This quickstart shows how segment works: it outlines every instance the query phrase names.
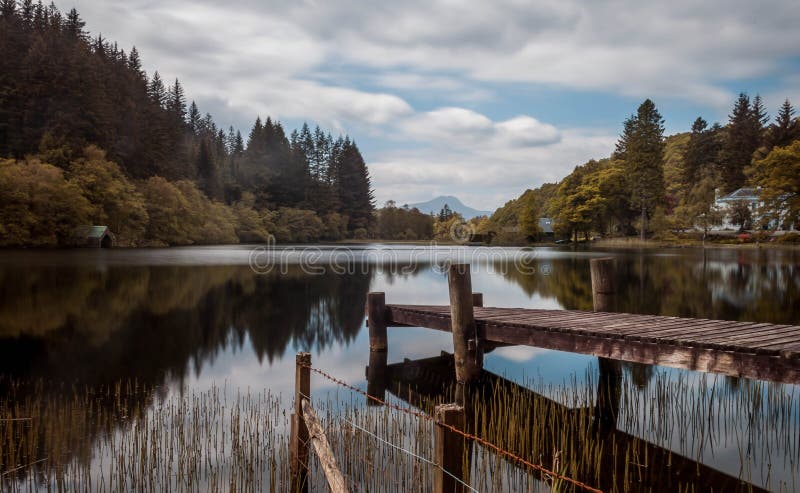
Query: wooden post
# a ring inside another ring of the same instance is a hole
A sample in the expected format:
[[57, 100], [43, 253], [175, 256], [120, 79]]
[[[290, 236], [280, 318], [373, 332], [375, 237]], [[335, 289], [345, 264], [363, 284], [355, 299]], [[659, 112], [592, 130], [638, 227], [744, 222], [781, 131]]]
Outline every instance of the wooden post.
[[310, 403], [306, 398], [302, 400], [303, 417], [308, 427], [310, 433], [310, 437], [327, 480], [331, 493], [347, 493], [347, 490], [344, 478], [336, 462], [335, 457], [320, 422], [315, 413]]
[[483, 365], [483, 339], [477, 331], [473, 311], [473, 298], [471, 290], [470, 264], [451, 264], [448, 271], [448, 279], [451, 314], [451, 324], [453, 339], [456, 376], [458, 382], [466, 384], [470, 383], [478, 377]]
[[[603, 431], [613, 430], [616, 426], [616, 419], [619, 413], [621, 393], [621, 365], [619, 361], [598, 356], [598, 367], [599, 373], [597, 386], [595, 412], [595, 424], [597, 428]], [[616, 305], [615, 258], [599, 258], [590, 260], [590, 264], [594, 311], [613, 312]]]
[[370, 292], [367, 296], [367, 308], [370, 346], [370, 351], [386, 351], [388, 346], [387, 339], [387, 329], [385, 307], [385, 293], [381, 292]]
[[[370, 350], [369, 365], [366, 370], [367, 386], [367, 393], [371, 396], [379, 397], [382, 401], [385, 397], [387, 365], [387, 351], [374, 351]], [[381, 404], [371, 399], [367, 399], [367, 406], [380, 406]]]
[[310, 395], [310, 375], [311, 355], [305, 352], [301, 352], [296, 355], [295, 391], [294, 412], [292, 416], [290, 447], [291, 492], [308, 492], [308, 481], [309, 431], [303, 416], [302, 400]]
[[616, 289], [615, 282], [615, 258], [599, 258], [590, 260], [591, 279], [593, 298], [594, 311], [610, 312], [614, 311]]
[[481, 293], [472, 293], [472, 301], [473, 307], [483, 307], [483, 294]]
[[[435, 431], [435, 461], [439, 467], [434, 470], [434, 493], [448, 493], [455, 492], [462, 493], [467, 491], [464, 485], [455, 480], [450, 474], [466, 483], [468, 479], [469, 470], [464, 468], [465, 437], [437, 423]], [[437, 422], [452, 426], [462, 431], [465, 426], [465, 412], [463, 407], [456, 404], [444, 404], [435, 407], [435, 418]], [[445, 473], [442, 469], [446, 470], [449, 474]]]

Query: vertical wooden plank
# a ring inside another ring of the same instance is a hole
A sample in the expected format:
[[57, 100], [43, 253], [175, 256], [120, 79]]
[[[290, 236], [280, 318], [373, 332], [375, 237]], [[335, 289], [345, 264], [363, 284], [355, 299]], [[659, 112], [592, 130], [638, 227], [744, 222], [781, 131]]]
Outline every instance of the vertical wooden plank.
[[594, 311], [610, 312], [614, 311], [616, 289], [615, 282], [615, 258], [598, 258], [590, 260], [591, 280], [593, 297]]
[[[382, 401], [385, 397], [387, 372], [387, 351], [374, 351], [370, 350], [369, 365], [366, 370], [367, 386], [367, 393], [371, 396], [379, 397]], [[367, 399], [367, 406], [380, 406], [381, 404], [371, 399]]]
[[472, 301], [473, 307], [483, 307], [483, 294], [481, 293], [472, 293]]
[[[465, 414], [464, 407], [454, 404], [444, 404], [435, 407], [435, 418], [437, 422], [435, 433], [435, 448], [434, 452], [435, 462], [439, 465], [434, 474], [434, 493], [450, 493], [455, 492], [462, 493], [467, 491], [464, 485], [452, 477], [458, 478], [465, 483], [468, 482], [469, 469], [464, 467], [465, 437], [439, 424], [443, 423], [463, 431], [465, 426]], [[445, 473], [443, 469], [451, 474]]]
[[456, 376], [458, 382], [468, 384], [475, 380], [479, 375], [483, 365], [483, 352], [482, 343], [477, 332], [473, 311], [470, 270], [469, 264], [450, 264], [448, 271], [448, 279], [450, 302]]
[[300, 352], [296, 356], [295, 391], [294, 412], [292, 416], [292, 433], [290, 443], [290, 455], [291, 491], [304, 493], [308, 492], [308, 454], [309, 432], [303, 416], [302, 402], [305, 396], [310, 396], [310, 373], [311, 357], [310, 353]]
[[385, 293], [381, 292], [370, 292], [367, 296], [367, 308], [370, 346], [370, 351], [386, 351], [388, 346], [387, 339], [387, 328], [385, 298]]
[[[616, 420], [619, 412], [621, 395], [621, 363], [617, 360], [599, 357], [598, 362], [599, 375], [596, 392], [595, 417], [595, 425], [597, 429], [607, 432], [616, 428]], [[591, 279], [594, 311], [611, 312], [615, 311], [616, 299], [615, 258], [599, 258], [590, 260]]]

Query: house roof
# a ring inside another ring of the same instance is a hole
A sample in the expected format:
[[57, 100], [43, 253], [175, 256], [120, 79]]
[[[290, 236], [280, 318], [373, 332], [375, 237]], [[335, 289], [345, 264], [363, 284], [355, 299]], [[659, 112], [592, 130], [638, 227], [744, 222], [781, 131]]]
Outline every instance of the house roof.
[[759, 192], [757, 188], [751, 187], [743, 187], [719, 199], [721, 201], [754, 200], [759, 200]]
[[102, 238], [108, 231], [108, 226], [93, 226], [87, 225], [85, 226], [80, 226], [76, 228], [75, 235], [76, 237], [95, 238]]

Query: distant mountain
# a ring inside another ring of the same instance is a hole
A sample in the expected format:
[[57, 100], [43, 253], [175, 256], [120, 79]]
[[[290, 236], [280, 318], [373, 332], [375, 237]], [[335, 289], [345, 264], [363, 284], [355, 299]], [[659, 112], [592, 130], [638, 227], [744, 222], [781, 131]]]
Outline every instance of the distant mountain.
[[453, 196], [440, 196], [428, 201], [419, 203], [409, 204], [409, 207], [419, 209], [421, 212], [438, 214], [446, 203], [451, 210], [459, 213], [466, 219], [470, 219], [474, 217], [485, 215], [490, 216], [493, 211], [483, 211], [475, 209], [465, 205], [457, 198]]

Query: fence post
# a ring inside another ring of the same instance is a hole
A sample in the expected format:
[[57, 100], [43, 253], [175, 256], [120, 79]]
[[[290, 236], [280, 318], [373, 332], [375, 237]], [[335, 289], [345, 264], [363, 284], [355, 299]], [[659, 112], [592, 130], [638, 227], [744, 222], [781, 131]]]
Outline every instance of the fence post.
[[[444, 404], [435, 407], [435, 418], [437, 422], [435, 432], [435, 461], [439, 467], [434, 470], [434, 493], [448, 493], [455, 492], [462, 493], [467, 490], [462, 483], [453, 478], [453, 476], [466, 483], [468, 479], [469, 470], [464, 468], [465, 437], [438, 423], [442, 423], [463, 431], [465, 426], [465, 414], [464, 407], [454, 404]], [[442, 470], [449, 472], [452, 476]]]
[[388, 346], [387, 339], [387, 329], [385, 307], [385, 293], [381, 292], [370, 292], [367, 296], [367, 308], [370, 346], [370, 351], [386, 351]]
[[[616, 421], [619, 411], [621, 392], [621, 366], [619, 361], [598, 356], [598, 367], [599, 373], [597, 387], [595, 414], [595, 426], [602, 430], [610, 430], [616, 428]], [[616, 310], [615, 258], [599, 258], [590, 260], [591, 279], [594, 311], [611, 312]]]
[[[367, 393], [371, 396], [377, 397], [382, 400], [385, 398], [387, 365], [387, 351], [375, 351], [371, 350], [369, 354], [369, 364], [366, 369], [367, 387]], [[367, 398], [367, 406], [381, 406], [381, 403]]]
[[308, 493], [309, 430], [303, 416], [302, 400], [310, 395], [310, 373], [311, 357], [310, 353], [300, 352], [296, 356], [295, 391], [294, 411], [292, 415], [291, 427], [290, 450], [291, 491], [295, 493]]
[[483, 366], [483, 339], [477, 331], [473, 310], [473, 297], [471, 287], [470, 264], [450, 264], [448, 271], [448, 279], [451, 315], [451, 323], [453, 339], [456, 376], [458, 383], [469, 384], [478, 377]]

